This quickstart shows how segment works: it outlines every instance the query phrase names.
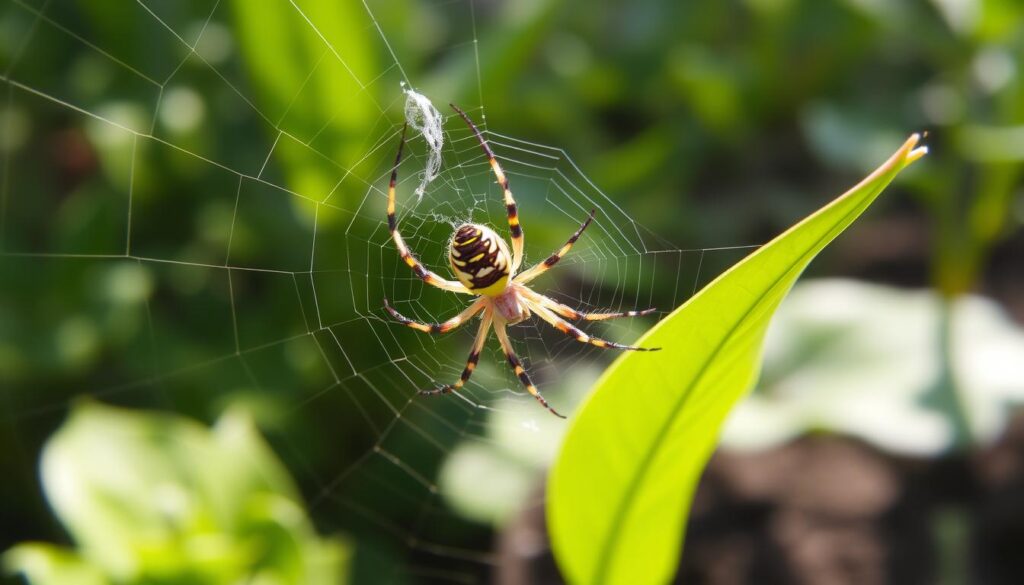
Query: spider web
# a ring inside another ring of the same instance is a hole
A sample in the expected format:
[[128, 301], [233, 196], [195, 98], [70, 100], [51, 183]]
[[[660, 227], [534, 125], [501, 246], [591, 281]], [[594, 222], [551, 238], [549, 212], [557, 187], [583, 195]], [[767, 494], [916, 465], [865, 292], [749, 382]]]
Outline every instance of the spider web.
[[[421, 90], [402, 63], [420, 59], [413, 46], [391, 42], [408, 30], [394, 14], [384, 18], [369, 3], [349, 3], [343, 28], [296, 0], [272, 0], [281, 22], [261, 22], [265, 35], [278, 28], [294, 31], [314, 58], [281, 96], [254, 72], [271, 63], [252, 62], [234, 32], [247, 13], [226, 1], [75, 3], [65, 0], [6, 0], [0, 6], [2, 175], [0, 183], [0, 373], [8, 440], [15, 446], [16, 485], [28, 494], [38, 492], [34, 469], [40, 445], [77, 397], [85, 395], [116, 404], [166, 409], [212, 420], [228, 403], [247, 403], [306, 492], [312, 515], [323, 532], [338, 531], [355, 537], [358, 562], [375, 567], [375, 582], [428, 580], [483, 581], [497, 561], [485, 543], [487, 530], [454, 512], [438, 479], [440, 467], [459, 445], [494, 443], [495, 430], [534, 441], [552, 417], [523, 392], [491, 337], [474, 377], [458, 396], [424, 399], [415, 392], [457, 380], [467, 357], [476, 322], [445, 337], [426, 336], [396, 324], [381, 309], [386, 295], [400, 312], [418, 320], [441, 321], [464, 307], [467, 298], [425, 287], [397, 257], [385, 221], [386, 185], [403, 120], [402, 82]], [[631, 218], [627, 209], [604, 194], [563, 150], [507, 134], [487, 118], [479, 66], [478, 18], [473, 3], [451, 2], [417, 7], [450, 24], [435, 59], [472, 59], [477, 103], [460, 103], [479, 124], [511, 180], [526, 234], [526, 267], [558, 248], [593, 208], [597, 219], [571, 253], [533, 288], [579, 309], [673, 308], [750, 247], [682, 249]], [[413, 136], [399, 171], [399, 227], [424, 264], [446, 275], [446, 244], [454, 227], [465, 220], [486, 223], [507, 234], [501, 193], [470, 129], [447, 114], [442, 170], [418, 203], [413, 193], [428, 159], [422, 139]], [[533, 319], [510, 329], [517, 351], [551, 405], [566, 411], [581, 389], [564, 372], [599, 368], [615, 357], [566, 337]], [[627, 320], [590, 324], [589, 332], [618, 341], [632, 342], [653, 320]], [[374, 59], [349, 51], [351, 35], [367, 40]], [[436, 84], [435, 106], [451, 101], [444, 84]], [[145, 56], [131, 49], [144, 38]]]

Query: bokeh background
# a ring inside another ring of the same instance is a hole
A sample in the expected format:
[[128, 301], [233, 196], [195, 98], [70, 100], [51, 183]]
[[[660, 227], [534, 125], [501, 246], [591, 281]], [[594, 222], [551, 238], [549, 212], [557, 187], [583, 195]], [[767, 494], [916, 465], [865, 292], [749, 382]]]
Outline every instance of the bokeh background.
[[[0, 477], [0, 551], [30, 540], [69, 548], [22, 548], [5, 561], [47, 583], [233, 583], [261, 567], [266, 582], [329, 582], [340, 571], [356, 582], [560, 582], [543, 533], [543, 479], [563, 427], [520, 393], [497, 356], [488, 354], [465, 400], [416, 400], [415, 391], [459, 375], [472, 333], [431, 340], [386, 322], [379, 304], [385, 294], [416, 318], [436, 320], [455, 311], [459, 300], [421, 287], [388, 244], [381, 193], [403, 119], [402, 80], [442, 106], [454, 100], [484, 125], [513, 178], [533, 259], [558, 246], [593, 205], [599, 220], [568, 262], [542, 283], [561, 299], [584, 307], [676, 306], [723, 269], [856, 182], [914, 131], [927, 130], [928, 157], [900, 178], [863, 218], [816, 261], [783, 308], [769, 337], [762, 382], [729, 423], [697, 497], [679, 576], [689, 583], [1018, 583], [1024, 574], [1024, 419], [1015, 415], [1024, 395], [1024, 70], [1024, 7], [1011, 0], [706, 0], [591, 3], [582, 0], [162, 2], [0, 0]], [[449, 119], [443, 173], [417, 205], [412, 192], [425, 161], [424, 144], [414, 139], [404, 166], [402, 230], [427, 262], [441, 267], [451, 224], [471, 217], [501, 225], [501, 199], [464, 125]], [[513, 331], [546, 395], [568, 411], [610, 359], [528, 325]], [[616, 339], [633, 340], [653, 319], [595, 330]], [[63, 562], [73, 573], [41, 575]]]

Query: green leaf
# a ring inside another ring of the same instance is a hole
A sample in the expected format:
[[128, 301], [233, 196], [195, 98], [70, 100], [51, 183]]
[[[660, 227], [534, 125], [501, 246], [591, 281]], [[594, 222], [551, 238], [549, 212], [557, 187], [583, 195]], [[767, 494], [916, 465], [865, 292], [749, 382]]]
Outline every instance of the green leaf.
[[662, 352], [625, 354], [607, 370], [574, 418], [549, 479], [548, 519], [554, 551], [564, 574], [574, 583], [663, 583], [673, 576], [679, 557], [688, 506], [705, 463], [714, 448], [721, 424], [731, 407], [754, 382], [759, 369], [762, 340], [770, 318], [801, 272], [819, 251], [855, 220], [902, 169], [925, 154], [926, 148], [915, 148], [919, 138], [915, 133], [890, 159], [854, 188], [738, 263], [658, 324], [640, 340], [640, 345], [663, 347]]
[[22, 572], [33, 585], [57, 583], [223, 583], [248, 582], [319, 585], [342, 583], [346, 580], [349, 548], [342, 540], [320, 538], [307, 517], [298, 492], [287, 471], [258, 433], [250, 419], [239, 411], [228, 411], [211, 430], [193, 421], [173, 415], [131, 411], [83, 401], [47, 443], [41, 459], [41, 472], [46, 498], [77, 546], [74, 552], [38, 544], [20, 544], [3, 557], [9, 570]]
[[4, 567], [7, 572], [23, 574], [27, 582], [33, 585], [108, 585], [111, 581], [105, 577], [99, 569], [68, 549], [43, 543], [25, 543], [16, 546], [3, 555]]
[[[362, 4], [329, 0], [306, 0], [294, 2], [252, 2], [233, 0], [232, 4], [235, 30], [244, 64], [255, 91], [255, 104], [267, 123], [266, 131], [271, 134], [281, 133], [274, 144], [274, 155], [285, 171], [289, 187], [303, 196], [317, 200], [324, 200], [337, 188], [346, 191], [351, 180], [339, 186], [341, 179], [351, 173], [358, 177], [365, 171], [366, 137], [382, 115], [376, 91], [389, 91], [390, 101], [400, 94], [397, 73], [378, 80], [382, 68], [375, 53], [376, 34]], [[350, 194], [362, 196], [365, 186], [357, 180]]]

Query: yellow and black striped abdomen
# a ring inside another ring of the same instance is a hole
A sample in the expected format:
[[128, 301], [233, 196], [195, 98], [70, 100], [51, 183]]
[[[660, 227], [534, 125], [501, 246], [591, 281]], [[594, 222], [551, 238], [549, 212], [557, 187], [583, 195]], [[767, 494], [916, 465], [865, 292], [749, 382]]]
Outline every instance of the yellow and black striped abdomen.
[[489, 227], [477, 224], [462, 224], [454, 234], [449, 247], [449, 260], [454, 273], [460, 282], [477, 295], [495, 296], [500, 295], [506, 288], [510, 273], [511, 258], [506, 243]]

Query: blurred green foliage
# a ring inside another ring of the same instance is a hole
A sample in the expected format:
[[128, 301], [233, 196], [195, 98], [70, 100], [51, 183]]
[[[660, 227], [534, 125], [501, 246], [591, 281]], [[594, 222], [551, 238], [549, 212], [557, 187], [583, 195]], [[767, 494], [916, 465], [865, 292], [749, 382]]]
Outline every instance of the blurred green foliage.
[[[401, 111], [403, 75], [440, 106], [451, 100], [480, 115], [495, 132], [565, 149], [615, 204], [674, 250], [763, 243], [867, 171], [906, 133], [926, 128], [932, 153], [849, 237], [819, 259], [812, 271], [938, 288], [947, 297], [980, 288], [1019, 312], [1020, 264], [1024, 7], [1014, 0], [747, 0], [641, 1], [525, 0], [359, 2], [323, 0], [230, 1], [0, 0], [0, 411], [0, 476], [0, 549], [28, 539], [58, 542], [65, 537], [42, 499], [35, 471], [38, 455], [76, 397], [90, 393], [121, 405], [176, 412], [211, 423], [233, 404], [244, 403], [310, 501], [318, 524], [350, 534], [360, 545], [355, 564], [365, 579], [404, 581], [408, 563], [440, 571], [462, 562], [415, 547], [408, 536], [478, 551], [489, 546], [491, 528], [449, 512], [430, 488], [449, 455], [483, 426], [455, 400], [408, 406], [411, 393], [461, 369], [467, 338], [425, 340], [380, 322], [380, 296], [406, 299], [420, 318], [448, 314], [457, 301], [422, 289], [388, 246], [381, 202], [370, 195], [385, 181]], [[742, 251], [617, 258], [586, 255], [610, 222], [605, 218], [578, 248], [586, 262], [567, 264], [550, 282], [570, 298], [625, 305], [624, 290], [666, 309], [742, 255]], [[449, 218], [465, 216], [468, 198], [440, 183], [435, 218], [423, 207], [403, 218], [418, 252], [432, 265], [442, 265]], [[530, 255], [547, 254], [574, 226], [545, 191], [516, 178]], [[557, 352], [530, 355], [542, 388], [565, 367]], [[466, 185], [483, 193], [489, 176]], [[380, 453], [414, 467], [411, 475]], [[488, 217], [501, 217], [496, 199]]]
[[43, 487], [50, 504], [75, 543], [75, 550], [43, 543], [22, 543], [3, 555], [7, 569], [23, 573], [32, 585], [160, 584], [227, 584], [245, 582], [264, 585], [323, 585], [344, 583], [349, 549], [341, 540], [319, 538], [304, 512], [298, 492], [289, 475], [255, 430], [250, 419], [239, 412], [225, 414], [211, 431], [184, 418], [160, 413], [138, 413], [87, 402], [74, 408], [67, 422], [44, 447], [41, 464]]

